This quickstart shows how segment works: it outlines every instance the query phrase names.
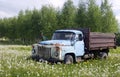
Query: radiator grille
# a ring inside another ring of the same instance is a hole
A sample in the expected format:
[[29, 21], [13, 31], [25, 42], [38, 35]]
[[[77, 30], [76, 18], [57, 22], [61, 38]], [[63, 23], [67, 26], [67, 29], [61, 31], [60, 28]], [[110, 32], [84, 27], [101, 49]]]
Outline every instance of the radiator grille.
[[51, 48], [40, 46], [38, 46], [38, 53], [40, 56], [41, 57], [47, 59], [51, 57]]

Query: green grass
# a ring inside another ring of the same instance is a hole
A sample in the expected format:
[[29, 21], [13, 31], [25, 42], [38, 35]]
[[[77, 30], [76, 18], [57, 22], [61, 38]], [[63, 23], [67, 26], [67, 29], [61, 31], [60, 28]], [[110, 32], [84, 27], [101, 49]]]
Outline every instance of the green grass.
[[120, 75], [120, 47], [119, 47], [115, 50], [112, 49], [110, 52], [109, 56], [107, 60], [89, 60], [85, 62], [78, 63], [69, 65], [61, 64], [51, 64], [36, 62], [32, 60], [26, 60], [31, 53], [31, 46], [13, 45], [0, 45], [0, 77], [119, 77]]

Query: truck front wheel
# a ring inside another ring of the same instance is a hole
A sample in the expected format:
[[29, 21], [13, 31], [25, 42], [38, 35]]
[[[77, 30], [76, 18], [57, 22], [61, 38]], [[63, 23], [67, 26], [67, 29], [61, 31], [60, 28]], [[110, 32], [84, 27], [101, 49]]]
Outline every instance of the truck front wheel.
[[70, 55], [66, 55], [64, 61], [65, 64], [72, 64], [73, 62], [73, 57]]

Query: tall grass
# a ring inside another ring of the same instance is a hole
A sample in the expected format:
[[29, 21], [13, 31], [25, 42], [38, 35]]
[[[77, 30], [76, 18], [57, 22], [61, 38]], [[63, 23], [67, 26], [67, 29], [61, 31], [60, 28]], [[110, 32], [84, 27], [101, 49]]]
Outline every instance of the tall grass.
[[109, 56], [107, 60], [90, 60], [83, 62], [69, 65], [61, 64], [52, 64], [36, 62], [32, 60], [27, 60], [27, 57], [30, 56], [31, 52], [31, 48], [30, 46], [14, 45], [0, 45], [0, 77], [119, 77], [120, 75], [120, 48], [118, 48], [115, 50], [111, 50]]

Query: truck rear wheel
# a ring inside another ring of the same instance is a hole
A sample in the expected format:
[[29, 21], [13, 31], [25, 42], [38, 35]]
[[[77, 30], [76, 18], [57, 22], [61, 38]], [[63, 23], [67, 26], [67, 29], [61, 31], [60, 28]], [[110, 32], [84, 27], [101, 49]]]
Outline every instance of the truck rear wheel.
[[72, 64], [73, 62], [73, 57], [70, 55], [66, 55], [64, 61], [65, 64]]
[[101, 55], [100, 59], [101, 58], [102, 59], [106, 59], [108, 56], [109, 55], [105, 52], [102, 52]]

